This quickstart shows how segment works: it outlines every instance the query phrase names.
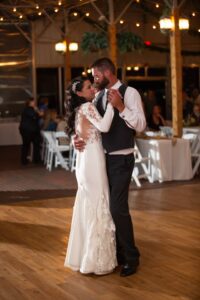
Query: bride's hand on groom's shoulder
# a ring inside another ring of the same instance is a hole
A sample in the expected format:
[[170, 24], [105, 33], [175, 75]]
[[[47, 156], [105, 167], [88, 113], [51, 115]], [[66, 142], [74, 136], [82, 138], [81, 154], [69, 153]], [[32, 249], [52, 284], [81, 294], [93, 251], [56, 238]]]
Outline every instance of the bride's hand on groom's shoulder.
[[83, 151], [85, 147], [85, 143], [83, 139], [81, 138], [77, 135], [77, 134], [73, 136], [72, 141], [74, 148], [79, 151]]

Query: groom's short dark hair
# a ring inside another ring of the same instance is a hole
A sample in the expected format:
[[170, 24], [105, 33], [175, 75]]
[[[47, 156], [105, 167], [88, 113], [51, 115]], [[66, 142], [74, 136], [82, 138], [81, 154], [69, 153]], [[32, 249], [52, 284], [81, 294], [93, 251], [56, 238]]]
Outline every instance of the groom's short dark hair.
[[97, 68], [101, 71], [109, 70], [114, 74], [116, 73], [116, 69], [114, 64], [111, 59], [110, 59], [106, 57], [102, 58], [101, 58], [97, 60], [92, 64], [91, 68]]

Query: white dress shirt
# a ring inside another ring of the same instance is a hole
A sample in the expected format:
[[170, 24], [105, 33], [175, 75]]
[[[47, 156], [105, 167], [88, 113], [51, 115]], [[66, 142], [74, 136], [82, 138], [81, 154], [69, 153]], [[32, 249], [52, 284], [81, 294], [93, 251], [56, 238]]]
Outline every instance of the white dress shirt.
[[[145, 129], [146, 125], [146, 121], [142, 105], [142, 103], [140, 95], [137, 90], [133, 88], [128, 86], [125, 92], [124, 99], [124, 103], [125, 107], [123, 111], [118, 115], [122, 118], [123, 118], [126, 123], [128, 127], [133, 128], [136, 132], [141, 132]], [[124, 149], [113, 152], [109, 154], [122, 154], [124, 155], [129, 154], [133, 152], [133, 151], [132, 147], [128, 149]], [[119, 80], [109, 89], [119, 89], [119, 88], [122, 84]], [[102, 100], [103, 102], [103, 107], [105, 108], [106, 103], [107, 99], [107, 88]]]

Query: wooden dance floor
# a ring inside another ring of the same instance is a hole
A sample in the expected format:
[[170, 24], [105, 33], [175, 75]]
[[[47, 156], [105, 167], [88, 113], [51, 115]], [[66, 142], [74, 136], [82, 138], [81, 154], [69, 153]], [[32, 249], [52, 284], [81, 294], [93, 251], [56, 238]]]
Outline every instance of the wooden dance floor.
[[74, 197], [69, 197], [42, 199], [26, 199], [22, 197], [12, 201], [2, 201], [0, 207], [0, 300], [21, 300], [26, 299], [47, 300], [94, 300], [98, 299], [107, 300], [196, 300], [200, 299], [199, 283], [200, 257], [200, 224], [199, 220], [200, 194], [200, 181], [189, 184], [174, 185], [152, 189], [130, 191], [130, 206], [135, 228], [135, 237], [141, 252], [141, 264], [137, 274], [126, 278], [120, 278], [118, 269], [112, 274], [104, 276], [85, 276], [65, 268], [63, 266], [70, 227]]

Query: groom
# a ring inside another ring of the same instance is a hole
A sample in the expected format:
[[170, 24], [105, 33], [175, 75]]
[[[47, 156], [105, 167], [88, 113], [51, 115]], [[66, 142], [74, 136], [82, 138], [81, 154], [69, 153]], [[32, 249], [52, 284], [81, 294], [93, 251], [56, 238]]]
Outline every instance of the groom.
[[[134, 143], [134, 137], [135, 131], [143, 131], [146, 125], [145, 118], [139, 93], [134, 88], [125, 86], [117, 79], [115, 66], [109, 58], [101, 58], [94, 62], [91, 68], [96, 87], [100, 91], [95, 102], [97, 109], [103, 117], [106, 107], [108, 101], [114, 106], [114, 116], [109, 133], [102, 133], [102, 141], [106, 156], [106, 165], [110, 191], [110, 209], [112, 217], [116, 227], [117, 257], [119, 265], [122, 265], [120, 276], [128, 276], [135, 273], [139, 264], [139, 258], [140, 254], [138, 249], [135, 244], [133, 227], [128, 205], [128, 197], [129, 187], [134, 166], [134, 157], [133, 153]], [[84, 146], [81, 141], [75, 140], [74, 143], [77, 149], [82, 150]]]

